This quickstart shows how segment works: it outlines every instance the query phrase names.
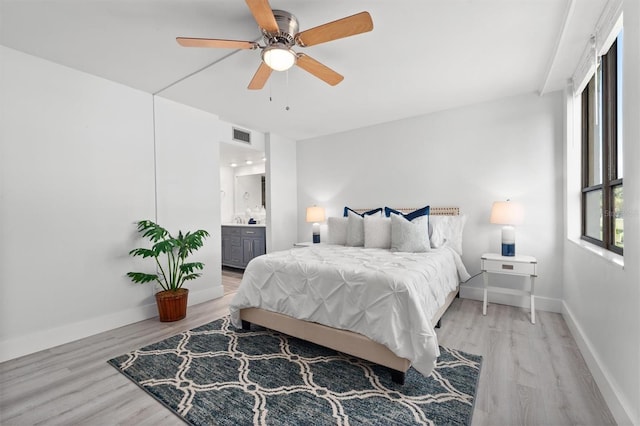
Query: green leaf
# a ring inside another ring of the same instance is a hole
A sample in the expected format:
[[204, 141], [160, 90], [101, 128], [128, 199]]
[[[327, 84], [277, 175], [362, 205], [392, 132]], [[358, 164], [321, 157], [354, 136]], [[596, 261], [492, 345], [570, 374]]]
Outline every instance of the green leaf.
[[192, 253], [197, 250], [203, 246], [203, 240], [210, 235], [206, 230], [198, 230], [193, 233], [189, 233], [185, 234], [179, 249], [179, 255], [184, 258], [188, 255]]
[[201, 276], [201, 274], [199, 273], [193, 273], [195, 274], [191, 274], [183, 276], [183, 279], [184, 281], [193, 280]]
[[182, 272], [188, 274], [192, 273], [196, 270], [201, 270], [204, 268], [204, 264], [200, 262], [194, 262], [190, 263], [185, 263], [180, 266], [181, 273]]
[[153, 250], [142, 248], [137, 248], [130, 251], [129, 254], [133, 256], [141, 256], [144, 258], [151, 257], [155, 257], [158, 255]]
[[139, 283], [141, 284], [157, 280], [158, 276], [154, 274], [149, 274], [138, 272], [128, 272], [127, 275], [135, 283]]
[[158, 225], [151, 221], [147, 220], [142, 221], [138, 222], [138, 232], [142, 233], [144, 237], [148, 237], [152, 242], [156, 242], [161, 240], [169, 234], [167, 230]]
[[172, 239], [168, 239], [168, 240], [161, 241], [156, 243], [153, 247], [153, 251], [158, 254], [163, 253], [168, 253], [173, 251], [174, 247], [176, 247], [177, 246], [176, 241]]

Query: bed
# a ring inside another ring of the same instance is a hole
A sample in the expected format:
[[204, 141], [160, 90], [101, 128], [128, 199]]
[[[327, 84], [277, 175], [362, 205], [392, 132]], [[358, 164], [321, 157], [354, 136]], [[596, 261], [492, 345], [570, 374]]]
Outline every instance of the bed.
[[[234, 326], [248, 329], [251, 323], [265, 327], [388, 367], [395, 382], [404, 383], [405, 373], [411, 366], [424, 375], [429, 375], [439, 354], [435, 326], [458, 293], [459, 283], [468, 275], [456, 250], [446, 243], [426, 253], [396, 252], [380, 248], [353, 247], [329, 244], [320, 244], [309, 247], [275, 252], [256, 258], [247, 266], [239, 289], [230, 305], [231, 320]], [[457, 216], [460, 211], [456, 208], [431, 208], [431, 216]]]

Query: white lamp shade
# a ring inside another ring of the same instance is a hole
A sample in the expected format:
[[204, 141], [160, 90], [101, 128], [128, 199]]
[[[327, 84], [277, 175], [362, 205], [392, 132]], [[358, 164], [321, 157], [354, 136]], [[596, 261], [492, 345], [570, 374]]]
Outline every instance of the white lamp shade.
[[518, 225], [522, 223], [524, 215], [523, 208], [521, 204], [510, 201], [497, 201], [493, 203], [491, 212], [490, 223], [494, 224], [509, 225]]
[[316, 206], [311, 206], [313, 207], [308, 207], [306, 210], [306, 222], [316, 223], [319, 222], [323, 222], [325, 219], [325, 212], [324, 208]]

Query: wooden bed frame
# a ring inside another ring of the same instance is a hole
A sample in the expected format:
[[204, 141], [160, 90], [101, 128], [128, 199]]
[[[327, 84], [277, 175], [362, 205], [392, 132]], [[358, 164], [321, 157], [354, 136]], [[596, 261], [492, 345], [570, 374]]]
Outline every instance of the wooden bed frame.
[[[249, 329], [251, 323], [298, 338], [388, 367], [391, 371], [393, 381], [404, 385], [406, 372], [411, 364], [409, 360], [397, 356], [386, 347], [358, 333], [334, 328], [320, 324], [297, 319], [286, 315], [257, 308], [246, 308], [239, 311], [243, 329]], [[448, 294], [444, 303], [430, 321], [438, 328], [441, 318], [458, 294], [459, 285], [455, 290]], [[459, 215], [459, 208], [431, 208], [430, 215], [442, 215], [455, 216]], [[404, 212], [409, 212], [416, 209], [406, 208], [408, 209], [395, 209]], [[357, 212], [369, 211], [362, 209]]]

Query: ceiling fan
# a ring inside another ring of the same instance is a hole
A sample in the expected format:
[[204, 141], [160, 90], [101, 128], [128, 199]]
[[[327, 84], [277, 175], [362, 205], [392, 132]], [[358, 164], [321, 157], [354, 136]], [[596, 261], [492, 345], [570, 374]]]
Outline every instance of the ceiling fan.
[[262, 89], [273, 71], [284, 71], [296, 65], [332, 86], [338, 85], [345, 77], [307, 55], [303, 53], [296, 53], [291, 48], [295, 45], [302, 47], [307, 47], [367, 32], [373, 30], [373, 23], [369, 12], [363, 12], [331, 22], [300, 32], [297, 19], [293, 14], [280, 10], [272, 10], [267, 0], [245, 0], [262, 33], [265, 46], [261, 46], [258, 42], [233, 40], [177, 37], [177, 42], [183, 47], [199, 47], [262, 50], [262, 60], [247, 89], [256, 90]]

